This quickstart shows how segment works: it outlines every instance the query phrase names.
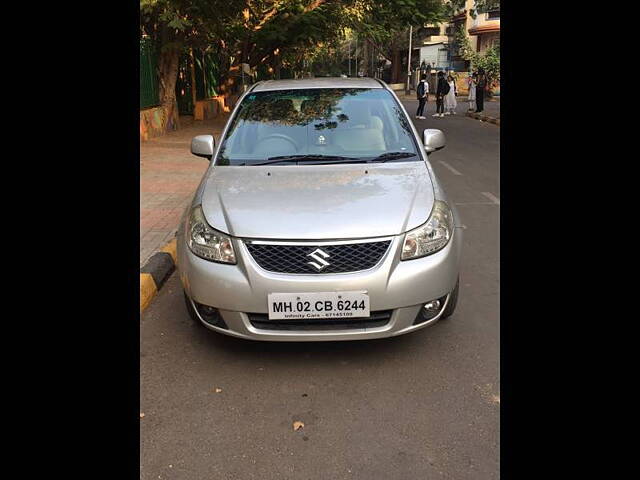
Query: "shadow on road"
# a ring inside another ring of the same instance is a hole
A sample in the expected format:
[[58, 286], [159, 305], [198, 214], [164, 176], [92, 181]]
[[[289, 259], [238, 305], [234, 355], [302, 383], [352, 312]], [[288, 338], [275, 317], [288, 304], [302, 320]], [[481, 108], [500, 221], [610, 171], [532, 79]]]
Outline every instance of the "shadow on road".
[[239, 339], [208, 330], [204, 327], [194, 325], [193, 332], [195, 343], [201, 344], [205, 350], [243, 359], [250, 363], [254, 360], [264, 361], [269, 360], [279, 362], [304, 362], [328, 364], [334, 363], [338, 365], [347, 357], [353, 360], [373, 360], [377, 362], [387, 356], [392, 357], [403, 356], [403, 353], [419, 348], [422, 350], [429, 349], [433, 337], [437, 332], [442, 324], [436, 324], [421, 330], [400, 336], [390, 338], [367, 340], [316, 342], [268, 342]]
[[240, 364], [245, 370], [252, 370], [259, 366], [276, 365], [291, 371], [302, 372], [310, 368], [339, 367], [348, 363], [358, 364], [364, 368], [382, 366], [386, 363], [405, 364], [419, 358], [430, 363], [442, 364], [444, 358], [456, 355], [455, 346], [464, 330], [463, 313], [456, 312], [451, 318], [417, 331], [391, 338], [344, 341], [314, 342], [276, 342], [245, 340], [211, 331], [192, 320], [186, 309], [177, 276], [173, 275], [155, 302], [142, 317], [144, 331], [141, 355], [154, 358], [163, 357], [163, 361], [173, 363], [173, 369], [179, 364], [194, 361], [203, 365], [230, 364]]

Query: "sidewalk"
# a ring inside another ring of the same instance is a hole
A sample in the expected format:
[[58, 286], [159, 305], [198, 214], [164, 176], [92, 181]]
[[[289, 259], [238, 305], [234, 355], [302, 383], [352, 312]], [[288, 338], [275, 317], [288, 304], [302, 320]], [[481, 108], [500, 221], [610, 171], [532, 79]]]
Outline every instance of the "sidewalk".
[[214, 119], [194, 122], [190, 117], [180, 119], [182, 129], [140, 143], [140, 266], [142, 267], [149, 258], [173, 238], [184, 209], [190, 201], [209, 163], [206, 159], [192, 155], [190, 151], [190, 143], [193, 136], [204, 134], [213, 134], [217, 144], [228, 116], [226, 115]]

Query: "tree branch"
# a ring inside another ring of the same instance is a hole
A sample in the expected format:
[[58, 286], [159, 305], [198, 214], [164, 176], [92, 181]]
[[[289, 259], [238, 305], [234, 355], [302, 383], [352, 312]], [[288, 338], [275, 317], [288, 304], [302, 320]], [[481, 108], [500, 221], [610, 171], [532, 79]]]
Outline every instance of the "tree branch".
[[308, 6], [304, 8], [304, 12], [306, 13], [310, 11], [314, 10], [325, 3], [326, 3], [327, 0], [314, 0]]

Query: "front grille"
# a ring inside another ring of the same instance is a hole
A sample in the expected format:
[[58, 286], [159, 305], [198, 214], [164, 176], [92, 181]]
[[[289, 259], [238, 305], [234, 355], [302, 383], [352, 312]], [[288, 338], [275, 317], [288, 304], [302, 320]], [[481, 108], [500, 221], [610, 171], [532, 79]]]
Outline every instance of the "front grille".
[[282, 320], [268, 320], [268, 314], [259, 314], [249, 313], [248, 315], [251, 325], [255, 328], [265, 330], [294, 331], [319, 331], [336, 330], [359, 329], [375, 328], [384, 326], [388, 324], [391, 318], [392, 310], [371, 312], [370, 317], [348, 319], [342, 318], [308, 319]]
[[[378, 263], [388, 249], [391, 240], [362, 243], [326, 245], [315, 245], [311, 243], [307, 245], [293, 245], [250, 243], [246, 243], [247, 248], [252, 256], [259, 266], [268, 271], [280, 273], [303, 274], [321, 274], [355, 272], [370, 269]], [[324, 268], [319, 270], [309, 262], [314, 262]], [[315, 253], [315, 258], [310, 256], [319, 248], [323, 253]], [[324, 261], [317, 261], [318, 257]]]

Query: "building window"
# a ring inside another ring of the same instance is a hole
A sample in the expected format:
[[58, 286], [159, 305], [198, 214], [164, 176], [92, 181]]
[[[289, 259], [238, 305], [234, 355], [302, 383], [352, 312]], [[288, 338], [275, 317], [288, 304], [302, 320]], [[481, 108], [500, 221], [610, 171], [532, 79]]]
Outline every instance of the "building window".
[[500, 18], [500, 10], [498, 9], [496, 10], [492, 10], [488, 12], [487, 13], [487, 20], [499, 20]]

